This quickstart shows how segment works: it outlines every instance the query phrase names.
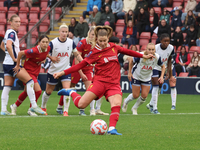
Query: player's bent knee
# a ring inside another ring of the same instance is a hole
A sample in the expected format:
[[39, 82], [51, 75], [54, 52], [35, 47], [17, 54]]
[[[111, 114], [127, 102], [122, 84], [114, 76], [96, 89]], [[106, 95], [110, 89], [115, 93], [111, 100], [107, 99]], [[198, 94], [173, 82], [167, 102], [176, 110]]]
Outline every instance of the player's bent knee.
[[139, 97], [139, 94], [133, 94], [133, 98], [136, 99]]

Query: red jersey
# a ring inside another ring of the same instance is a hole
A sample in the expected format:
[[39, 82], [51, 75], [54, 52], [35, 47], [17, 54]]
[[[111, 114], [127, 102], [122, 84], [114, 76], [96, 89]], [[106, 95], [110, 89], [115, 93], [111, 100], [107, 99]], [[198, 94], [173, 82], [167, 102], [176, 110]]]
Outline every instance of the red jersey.
[[49, 45], [45, 52], [42, 52], [39, 48], [38, 50], [38, 46], [35, 47], [31, 48], [33, 49], [29, 49], [24, 51], [25, 53], [26, 58], [24, 63], [24, 67], [27, 71], [28, 73], [33, 75], [38, 76], [40, 71], [41, 65], [37, 65], [42, 61], [45, 60], [51, 48], [50, 49]]
[[[82, 40], [77, 44], [77, 47], [76, 47], [78, 51], [82, 53], [82, 55], [81, 55], [83, 59], [88, 55], [91, 50], [92, 52], [91, 45], [90, 43], [87, 43], [86, 38]], [[93, 66], [89, 65], [83, 68], [82, 69], [83, 72], [92, 72]]]
[[118, 53], [121, 53], [134, 56], [135, 57], [142, 57], [143, 55], [137, 52], [133, 51], [127, 49], [114, 44], [115, 43], [109, 43], [109, 45], [107, 48], [101, 49], [99, 45], [97, 43], [95, 47], [88, 55], [84, 60], [88, 63], [91, 64], [96, 63], [95, 66], [95, 75], [93, 79], [93, 81], [97, 80], [98, 81], [107, 82], [117, 84], [119, 84], [121, 75], [120, 72], [120, 65], [118, 61]]

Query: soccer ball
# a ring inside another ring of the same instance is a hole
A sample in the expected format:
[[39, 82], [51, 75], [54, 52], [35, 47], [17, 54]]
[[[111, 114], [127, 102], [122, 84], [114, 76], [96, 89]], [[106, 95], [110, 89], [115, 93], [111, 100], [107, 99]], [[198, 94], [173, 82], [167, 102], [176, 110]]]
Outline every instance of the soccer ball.
[[93, 121], [90, 126], [90, 130], [92, 134], [101, 135], [105, 134], [107, 131], [107, 125], [105, 121], [100, 119], [97, 119]]

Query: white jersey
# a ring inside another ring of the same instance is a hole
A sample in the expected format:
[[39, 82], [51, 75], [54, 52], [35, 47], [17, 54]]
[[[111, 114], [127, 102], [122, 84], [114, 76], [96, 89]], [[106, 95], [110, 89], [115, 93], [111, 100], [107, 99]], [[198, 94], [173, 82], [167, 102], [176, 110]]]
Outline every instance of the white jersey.
[[12, 29], [8, 29], [6, 32], [3, 40], [5, 49], [5, 57], [3, 63], [4, 64], [10, 65], [14, 65], [15, 63], [8, 52], [6, 48], [7, 41], [10, 40], [11, 40], [13, 44], [12, 45], [13, 54], [16, 59], [20, 50], [19, 47], [19, 41], [16, 31]]
[[[155, 54], [155, 58], [151, 59], [146, 59], [145, 62], [143, 58], [135, 58], [134, 56], [133, 61], [135, 64], [132, 69], [133, 78], [141, 81], [146, 82], [151, 80], [152, 72], [154, 71], [152, 71], [156, 65], [160, 66], [164, 65], [163, 64], [161, 60], [161, 58], [156, 52]], [[139, 52], [142, 54], [144, 54], [144, 52]]]
[[55, 63], [51, 62], [50, 69], [49, 67], [48, 73], [52, 75], [57, 72], [59, 72], [69, 68], [70, 66], [71, 68], [70, 63], [70, 59], [71, 53], [77, 51], [76, 49], [76, 45], [74, 44], [73, 40], [69, 39], [68, 37], [65, 42], [62, 42], [58, 39], [60, 38], [56, 38], [52, 40], [49, 45], [51, 47], [50, 54], [51, 52], [51, 56], [56, 57], [58, 56], [60, 59], [61, 60], [57, 63]]
[[[166, 49], [162, 49], [161, 46], [161, 44], [157, 44], [155, 45], [156, 53], [160, 55], [161, 57], [162, 62], [165, 64], [165, 68], [167, 68], [167, 63], [170, 55], [171, 56], [173, 57], [175, 55], [174, 48], [170, 43]], [[154, 69], [157, 70], [161, 71], [161, 67], [157, 65], [156, 65]]]

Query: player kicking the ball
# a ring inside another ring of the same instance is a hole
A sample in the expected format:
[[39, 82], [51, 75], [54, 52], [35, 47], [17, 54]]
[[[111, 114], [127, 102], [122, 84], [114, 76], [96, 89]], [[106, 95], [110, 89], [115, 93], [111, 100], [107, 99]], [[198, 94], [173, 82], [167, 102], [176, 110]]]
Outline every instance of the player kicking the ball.
[[[139, 58], [135, 58], [129, 57], [129, 69], [128, 78], [130, 82], [131, 80], [132, 86], [132, 93], [126, 98], [124, 100], [122, 108], [122, 111], [125, 112], [127, 111], [128, 103], [133, 100], [136, 99], [137, 99], [136, 103], [134, 105], [131, 110], [132, 110], [133, 115], [137, 115], [137, 109], [140, 105], [144, 103], [149, 92], [151, 84], [151, 78], [153, 70], [153, 68], [157, 65], [161, 66], [162, 70], [160, 78], [159, 77], [158, 82], [162, 83], [164, 82], [163, 78], [165, 70], [165, 65], [162, 63], [161, 58], [158, 54], [155, 53], [155, 46], [153, 43], [149, 43], [146, 48], [145, 52], [140, 52], [143, 54], [147, 54], [145, 55], [151, 54], [155, 56], [156, 57], [151, 59]], [[140, 92], [140, 87], [141, 89], [141, 95], [139, 98]], [[135, 63], [134, 67], [133, 64], [133, 63]], [[132, 73], [131, 71], [132, 69]]]
[[63, 89], [58, 92], [58, 95], [69, 95], [71, 96], [76, 107], [81, 108], [86, 108], [90, 104], [92, 100], [100, 98], [104, 95], [107, 101], [110, 102], [111, 108], [111, 113], [109, 121], [110, 121], [109, 127], [108, 134], [117, 135], [123, 135], [119, 133], [115, 128], [118, 121], [121, 106], [122, 98], [122, 93], [120, 85], [120, 65], [118, 61], [118, 53], [122, 53], [128, 55], [136, 57], [151, 58], [155, 56], [151, 55], [144, 55], [137, 52], [126, 49], [112, 43], [108, 43], [109, 38], [112, 34], [112, 28], [108, 26], [97, 26], [94, 31], [96, 39], [95, 40], [95, 44], [93, 49], [84, 60], [80, 63], [68, 69], [58, 73], [54, 73], [54, 78], [58, 78], [63, 75], [68, 74], [75, 72], [88, 65], [96, 63], [95, 66], [95, 75], [93, 78], [93, 82], [82, 97], [73, 90], [71, 89]]

